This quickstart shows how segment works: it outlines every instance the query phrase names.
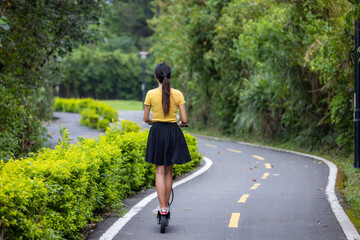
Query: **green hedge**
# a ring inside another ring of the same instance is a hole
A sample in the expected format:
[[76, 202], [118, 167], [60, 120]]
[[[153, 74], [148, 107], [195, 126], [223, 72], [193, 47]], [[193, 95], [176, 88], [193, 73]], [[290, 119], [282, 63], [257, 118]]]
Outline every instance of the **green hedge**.
[[107, 104], [90, 98], [82, 99], [71, 98], [67, 99], [61, 98], [55, 98], [54, 105], [54, 111], [68, 112], [81, 113], [81, 124], [98, 130], [105, 131], [111, 122], [118, 120], [118, 115], [117, 111], [113, 109]]
[[[86, 227], [89, 223], [99, 221], [101, 212], [117, 209], [122, 211], [122, 200], [134, 192], [153, 185], [155, 177], [155, 171], [153, 165], [146, 163], [144, 160], [148, 131], [140, 132], [140, 127], [136, 124], [126, 121], [116, 123], [97, 139], [82, 139], [77, 145], [69, 144], [68, 133], [66, 129], [62, 130], [64, 140], [52, 150], [48, 148], [25, 159], [11, 160], [7, 163], [0, 163], [0, 234], [3, 233], [6, 239], [82, 239], [80, 231]], [[201, 157], [197, 150], [197, 142], [194, 136], [185, 134], [193, 160], [185, 165], [176, 165], [173, 173], [179, 175], [192, 169], [200, 163]]]

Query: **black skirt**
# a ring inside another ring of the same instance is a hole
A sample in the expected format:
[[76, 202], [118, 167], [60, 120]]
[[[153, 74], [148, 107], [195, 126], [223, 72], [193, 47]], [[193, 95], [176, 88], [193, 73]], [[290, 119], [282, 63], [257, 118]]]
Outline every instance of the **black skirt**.
[[155, 122], [150, 129], [147, 144], [145, 159], [146, 162], [152, 163], [158, 165], [164, 165], [183, 164], [191, 161], [190, 155], [184, 135], [179, 126], [175, 123]]

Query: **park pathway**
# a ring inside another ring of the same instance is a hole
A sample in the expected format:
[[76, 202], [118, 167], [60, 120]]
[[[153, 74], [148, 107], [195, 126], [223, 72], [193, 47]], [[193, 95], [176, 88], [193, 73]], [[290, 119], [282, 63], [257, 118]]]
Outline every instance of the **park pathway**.
[[93, 129], [89, 127], [84, 126], [80, 124], [81, 115], [77, 113], [58, 112], [54, 112], [53, 119], [52, 121], [46, 123], [45, 126], [48, 130], [48, 133], [51, 137], [48, 144], [50, 148], [54, 148], [58, 143], [58, 139], [61, 138], [60, 134], [60, 130], [61, 126], [66, 127], [69, 133], [69, 136], [72, 140], [69, 142], [74, 144], [78, 142], [78, 137], [90, 138], [94, 137], [98, 137], [102, 132]]
[[[347, 239], [331, 208], [325, 192], [328, 181], [329, 167], [321, 161], [298, 155], [232, 142], [222, 141], [204, 137], [198, 137], [198, 143], [199, 151], [212, 160], [213, 164], [211, 168], [201, 175], [175, 188], [175, 199], [171, 208], [172, 216], [170, 225], [166, 230], [166, 234], [160, 234], [155, 218], [150, 212], [158, 205], [157, 198], [153, 200], [136, 215], [117, 233], [113, 239], [120, 240], [133, 239], [176, 239], [180, 240], [203, 239], [209, 240], [216, 239], [252, 239], [256, 240], [269, 239], [277, 239], [284, 240], [293, 239], [336, 240]], [[117, 215], [112, 215], [97, 226], [96, 230], [88, 236], [88, 240], [99, 239], [118, 219]], [[125, 201], [128, 210], [145, 196], [155, 190], [151, 189]], [[141, 121], [141, 113], [129, 113], [130, 119], [135, 120], [135, 115], [139, 115]]]
[[[58, 112], [54, 112], [53, 120], [46, 123], [45, 126], [48, 130], [48, 134], [52, 137], [49, 139], [48, 144], [50, 148], [54, 148], [58, 143], [58, 139], [61, 139], [60, 133], [60, 129], [62, 125], [68, 129], [70, 139], [73, 141], [69, 142], [74, 144], [78, 142], [78, 137], [82, 137], [87, 138], [97, 137], [104, 133], [80, 124], [81, 115], [77, 113]], [[136, 122], [138, 122], [140, 126], [144, 129], [149, 127], [147, 124], [141, 121], [143, 112], [141, 111], [129, 111], [125, 110], [123, 111], [119, 111], [119, 121], [124, 120], [130, 120]]]

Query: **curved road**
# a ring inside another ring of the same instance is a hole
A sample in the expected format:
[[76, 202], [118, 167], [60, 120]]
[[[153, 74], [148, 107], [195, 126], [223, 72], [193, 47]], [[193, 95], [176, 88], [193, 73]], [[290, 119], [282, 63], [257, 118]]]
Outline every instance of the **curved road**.
[[69, 142], [74, 144], [78, 142], [78, 137], [90, 138], [94, 137], [98, 137], [102, 132], [96, 130], [89, 127], [84, 126], [80, 124], [81, 115], [77, 113], [58, 112], [54, 112], [53, 116], [54, 120], [48, 122], [44, 125], [47, 129], [51, 139], [48, 140], [48, 144], [50, 148], [54, 148], [58, 143], [59, 139], [61, 139], [60, 133], [60, 129], [62, 126], [66, 127], [69, 133], [69, 138], [72, 140]]
[[[198, 137], [198, 145], [200, 152], [213, 161], [213, 166], [203, 174], [188, 182], [175, 188], [175, 199], [171, 207], [172, 217], [165, 234], [160, 234], [155, 218], [150, 212], [158, 205], [157, 199], [152, 200], [147, 206], [130, 220], [114, 238], [123, 240], [130, 239], [195, 239], [285, 239], [317, 239], [330, 240], [347, 239], [342, 229], [333, 213], [325, 193], [325, 189], [328, 181], [329, 169], [327, 165], [320, 161], [292, 154], [231, 142], [220, 141], [202, 137]], [[118, 218], [113, 215], [98, 225], [95, 231], [89, 235], [88, 239], [99, 239], [103, 234]], [[155, 190], [153, 189], [125, 201], [128, 210], [145, 195]], [[137, 120], [141, 113], [134, 113], [136, 117], [127, 112], [130, 120]]]

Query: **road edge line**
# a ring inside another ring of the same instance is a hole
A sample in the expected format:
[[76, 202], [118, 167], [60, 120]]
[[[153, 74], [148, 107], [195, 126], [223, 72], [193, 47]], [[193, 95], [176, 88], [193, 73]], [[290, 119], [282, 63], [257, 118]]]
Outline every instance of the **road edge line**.
[[[150, 194], [144, 198], [134, 206], [122, 217], [121, 217], [109, 228], [107, 230], [99, 239], [102, 240], [112, 240], [131, 219], [139, 212], [149, 203], [155, 198], [157, 197], [157, 193], [155, 192], [151, 194]], [[205, 165], [195, 172], [188, 176], [178, 181], [173, 184], [173, 188], [174, 188], [188, 181], [189, 181], [205, 172], [206, 171], [212, 166], [213, 162], [208, 158], [204, 156], [203, 157], [204, 162], [205, 160]]]
[[310, 158], [322, 161], [322, 162], [326, 163], [329, 168], [328, 183], [326, 187], [326, 191], [327, 199], [331, 206], [332, 210], [341, 226], [344, 233], [349, 240], [360, 240], [360, 236], [355, 227], [346, 214], [339, 202], [336, 196], [335, 191], [335, 187], [337, 172], [337, 165], [332, 162], [324, 158], [308, 154], [306, 154], [294, 151], [277, 148], [254, 144], [243, 142], [238, 142], [239, 144], [258, 147], [264, 148], [277, 151], [290, 153]]

